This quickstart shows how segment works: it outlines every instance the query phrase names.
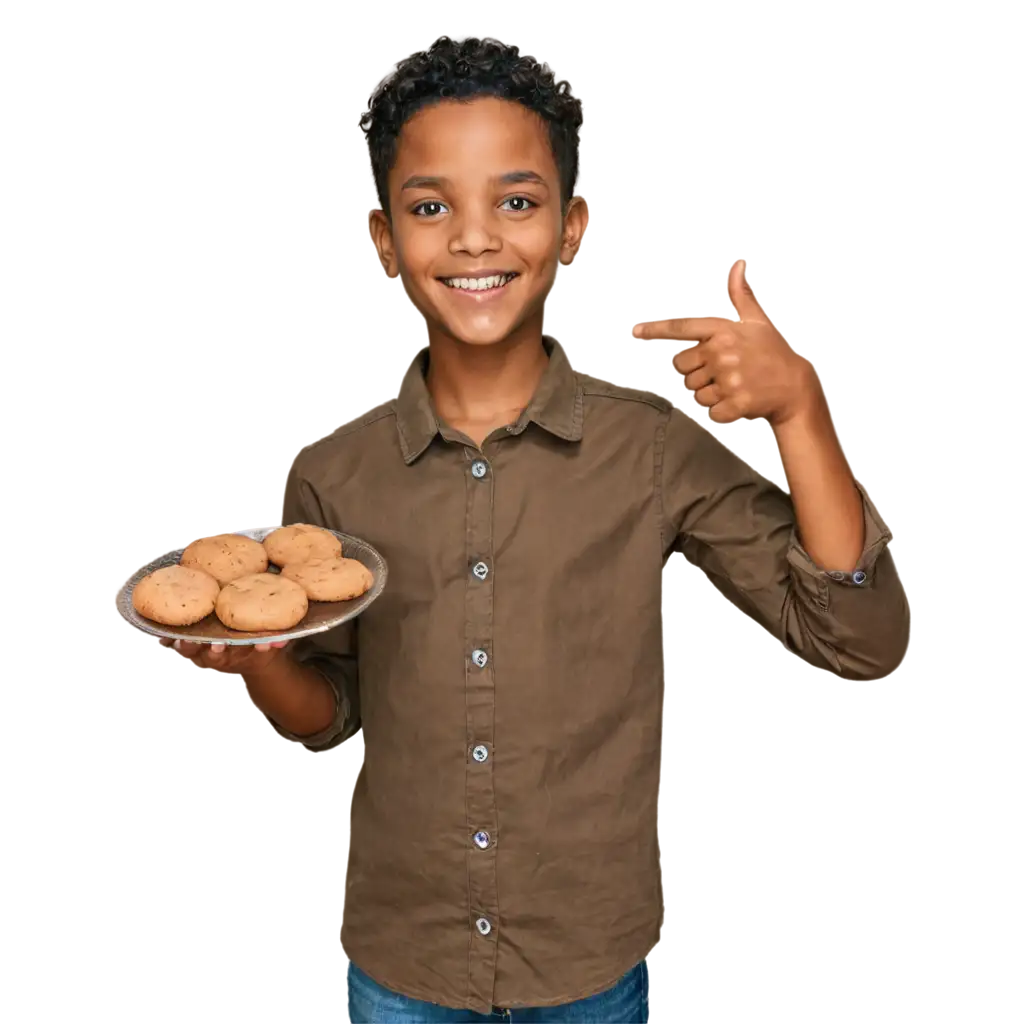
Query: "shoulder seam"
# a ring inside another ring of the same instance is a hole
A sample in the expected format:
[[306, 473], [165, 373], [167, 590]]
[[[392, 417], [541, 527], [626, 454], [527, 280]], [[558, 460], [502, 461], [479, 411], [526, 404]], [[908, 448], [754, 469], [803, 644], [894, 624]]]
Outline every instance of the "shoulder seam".
[[337, 438], [345, 436], [367, 427], [384, 418], [395, 415], [394, 399], [371, 410], [349, 423], [339, 427], [330, 434], [304, 447], [301, 452], [311, 451], [328, 442]]
[[672, 406], [670, 401], [653, 393], [630, 388], [626, 388], [583, 375], [578, 374], [583, 393], [588, 396], [635, 402], [639, 404], [644, 404], [662, 412], [667, 412]]

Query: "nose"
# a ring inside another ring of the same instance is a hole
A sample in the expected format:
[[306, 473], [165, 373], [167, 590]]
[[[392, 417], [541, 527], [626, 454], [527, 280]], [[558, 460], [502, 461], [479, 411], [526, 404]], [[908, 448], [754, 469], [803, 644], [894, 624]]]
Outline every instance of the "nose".
[[501, 250], [500, 222], [495, 210], [474, 208], [464, 210], [450, 220], [453, 230], [448, 248], [451, 253], [463, 252], [475, 256], [488, 251], [495, 252]]

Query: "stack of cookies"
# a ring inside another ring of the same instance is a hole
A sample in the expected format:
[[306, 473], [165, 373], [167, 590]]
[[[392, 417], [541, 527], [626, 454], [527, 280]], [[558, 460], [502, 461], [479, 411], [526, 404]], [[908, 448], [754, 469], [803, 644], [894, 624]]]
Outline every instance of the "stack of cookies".
[[[161, 568], [139, 580], [132, 592], [132, 605], [140, 615], [165, 625], [190, 626], [213, 612], [225, 627], [240, 631], [284, 630], [295, 626], [306, 614], [309, 601], [345, 601], [362, 595], [373, 585], [373, 574], [359, 560], [343, 557], [341, 541], [330, 531], [308, 524], [294, 524], [274, 530], [261, 542], [238, 534], [222, 534], [193, 541], [183, 552], [178, 564]], [[279, 574], [267, 571], [271, 563], [280, 569]]]

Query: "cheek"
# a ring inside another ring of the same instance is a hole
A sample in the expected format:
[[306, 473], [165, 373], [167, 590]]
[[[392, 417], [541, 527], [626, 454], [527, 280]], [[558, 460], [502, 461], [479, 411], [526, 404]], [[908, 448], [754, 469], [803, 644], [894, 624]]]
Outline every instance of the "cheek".
[[438, 238], [430, 238], [428, 232], [412, 232], [408, 235], [400, 238], [395, 238], [395, 250], [400, 263], [411, 277], [415, 277], [437, 260], [438, 251], [437, 246], [445, 244]]
[[405, 278], [416, 279], [426, 265], [422, 245], [418, 245], [416, 240], [406, 239], [395, 239], [394, 252], [397, 260], [399, 273]]
[[548, 215], [534, 217], [527, 221], [511, 226], [506, 233], [506, 242], [530, 265], [536, 270], [548, 265], [557, 263], [558, 256], [561, 248], [561, 228], [559, 218]]

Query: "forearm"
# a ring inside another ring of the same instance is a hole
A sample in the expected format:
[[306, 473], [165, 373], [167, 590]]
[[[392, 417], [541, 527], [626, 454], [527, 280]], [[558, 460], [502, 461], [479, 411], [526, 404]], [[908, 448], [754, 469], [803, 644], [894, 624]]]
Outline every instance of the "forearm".
[[861, 498], [838, 440], [821, 385], [811, 364], [807, 363], [808, 382], [807, 397], [801, 408], [782, 422], [772, 424], [782, 460], [796, 517], [799, 538], [809, 556], [823, 569], [852, 571], [864, 545], [864, 517]]
[[316, 669], [299, 663], [282, 650], [282, 654], [258, 673], [242, 673], [250, 698], [259, 709], [285, 729], [301, 736], [311, 736], [325, 729], [333, 722], [336, 711], [336, 697], [330, 685]]

